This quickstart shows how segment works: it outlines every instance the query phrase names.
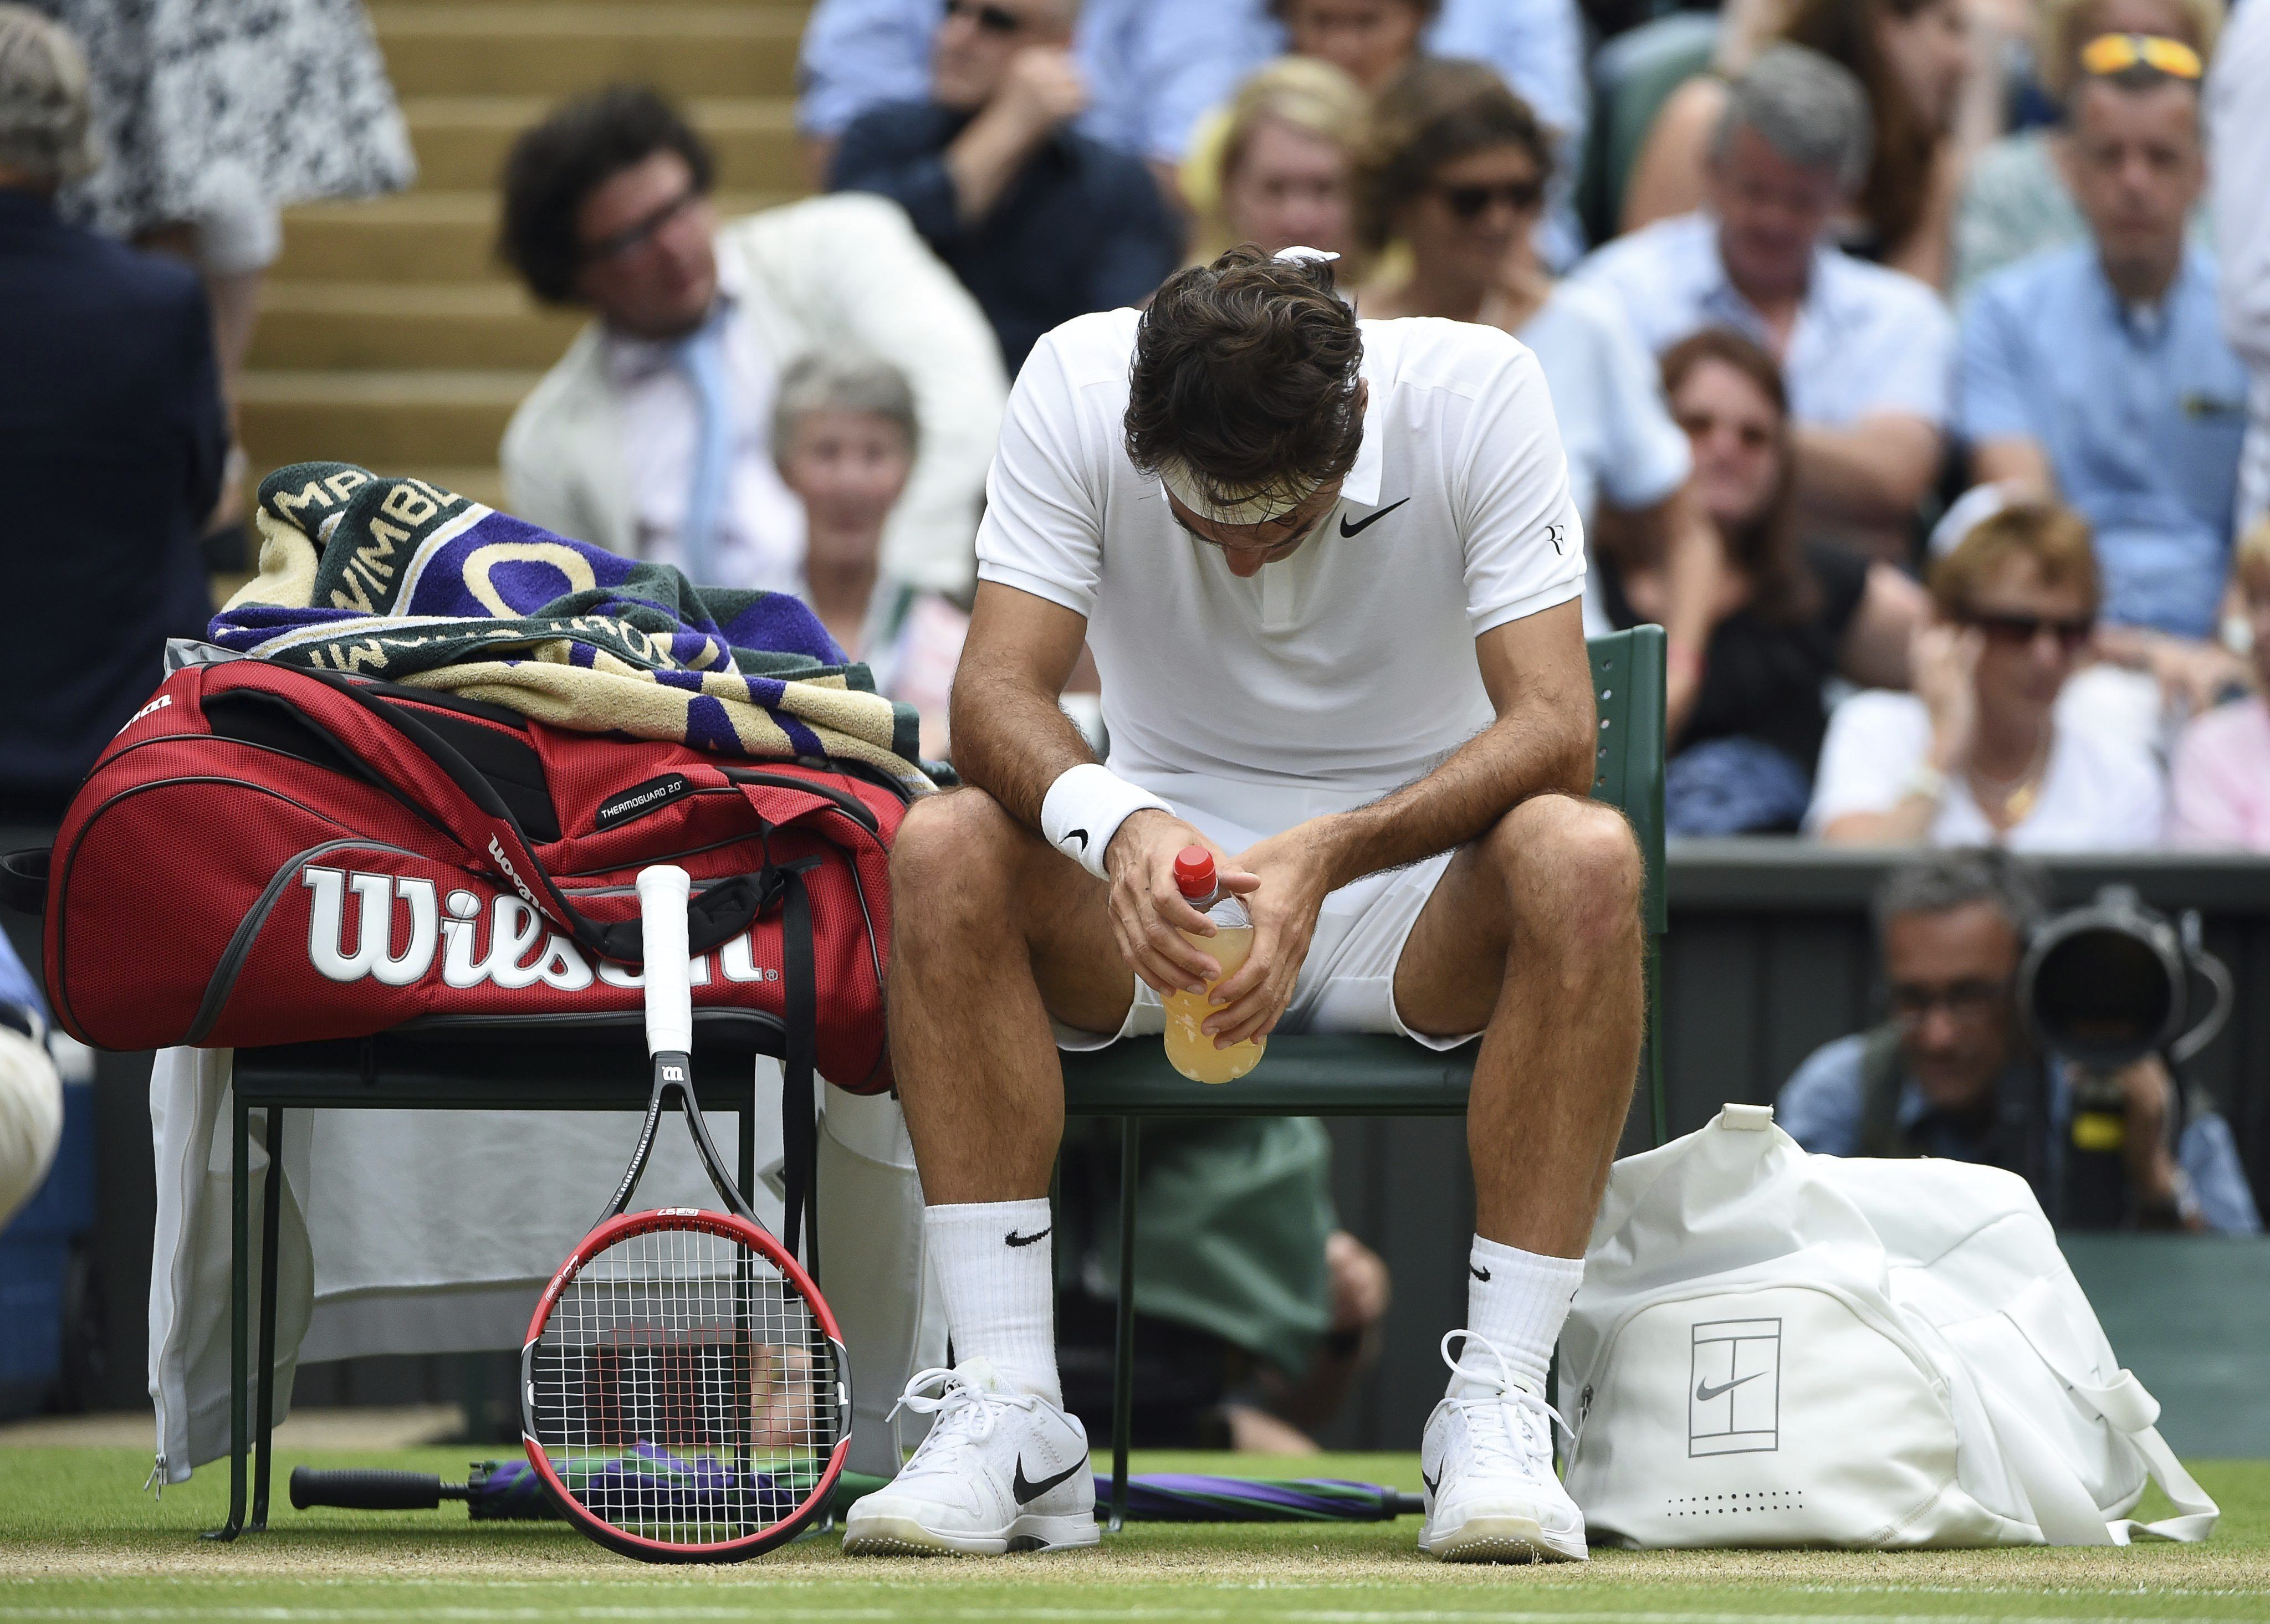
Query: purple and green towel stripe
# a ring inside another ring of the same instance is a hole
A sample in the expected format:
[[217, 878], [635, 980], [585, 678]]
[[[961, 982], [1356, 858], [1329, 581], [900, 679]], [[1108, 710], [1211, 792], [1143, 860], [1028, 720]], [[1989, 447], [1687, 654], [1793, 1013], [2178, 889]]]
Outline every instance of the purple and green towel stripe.
[[565, 538], [417, 478], [382, 478], [351, 464], [311, 462], [278, 470], [261, 483], [258, 508], [261, 573], [211, 623], [211, 641], [238, 653], [464, 694], [570, 730], [672, 742], [761, 760], [824, 754], [867, 763], [919, 790], [931, 785], [917, 760], [916, 715], [876, 693], [867, 667], [849, 660], [809, 608], [792, 595], [693, 586], [680, 571]]

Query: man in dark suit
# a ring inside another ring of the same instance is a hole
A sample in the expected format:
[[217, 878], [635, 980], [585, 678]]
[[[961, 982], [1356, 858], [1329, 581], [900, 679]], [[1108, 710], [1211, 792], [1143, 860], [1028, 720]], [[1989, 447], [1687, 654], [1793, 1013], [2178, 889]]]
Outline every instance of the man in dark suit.
[[100, 750], [159, 685], [165, 639], [201, 634], [211, 612], [197, 536], [217, 501], [229, 434], [218, 382], [208, 308], [195, 271], [63, 224], [52, 203], [58, 186], [90, 167], [85, 63], [68, 33], [26, 8], [0, 4], [0, 563], [15, 614], [0, 660], [0, 825], [53, 825]]
[[1077, 315], [1139, 303], [1180, 263], [1182, 235], [1144, 162], [1074, 132], [1070, 124], [1086, 108], [1089, 93], [1070, 49], [1076, 0], [947, 0], [933, 45], [931, 100], [886, 105], [864, 115], [845, 130], [833, 162], [832, 189], [879, 193], [899, 202], [929, 245], [966, 285], [995, 329], [1012, 375], [1042, 334]]

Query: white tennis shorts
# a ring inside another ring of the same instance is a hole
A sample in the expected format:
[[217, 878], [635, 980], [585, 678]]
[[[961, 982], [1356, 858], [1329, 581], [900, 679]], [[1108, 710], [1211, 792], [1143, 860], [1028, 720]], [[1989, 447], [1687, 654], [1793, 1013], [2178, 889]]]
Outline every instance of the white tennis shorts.
[[[1413, 1031], [1401, 1019], [1392, 995], [1395, 973], [1409, 934], [1455, 853], [1448, 851], [1410, 866], [1369, 875], [1326, 895], [1292, 997], [1275, 1033], [1369, 1033], [1403, 1034], [1432, 1049], [1447, 1050], [1471, 1041], [1478, 1033], [1444, 1038]], [[1101, 1049], [1124, 1037], [1163, 1034], [1165, 1021], [1161, 996], [1130, 971], [1135, 994], [1127, 1016], [1116, 1033], [1102, 1034], [1053, 1023], [1057, 1047], [1076, 1052]], [[1177, 800], [1171, 809], [1234, 856], [1264, 836]]]

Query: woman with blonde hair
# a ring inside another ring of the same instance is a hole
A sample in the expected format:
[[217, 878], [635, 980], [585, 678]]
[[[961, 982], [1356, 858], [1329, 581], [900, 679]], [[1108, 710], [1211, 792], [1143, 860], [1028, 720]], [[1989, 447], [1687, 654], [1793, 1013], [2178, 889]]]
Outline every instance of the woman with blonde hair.
[[[1343, 70], [1319, 59], [1288, 56], [1268, 63], [1244, 79], [1231, 102], [1198, 136], [1181, 176], [1185, 197], [1200, 222], [1191, 263], [1205, 264], [1230, 247], [1250, 241], [1271, 254], [1295, 245], [1324, 248], [1354, 262], [1359, 252], [1353, 204], [1353, 171], [1369, 118], [1370, 99]], [[1340, 281], [1352, 284], [1352, 265], [1343, 264]]]
[[1910, 659], [1914, 693], [1860, 693], [1841, 705], [1831, 719], [1806, 826], [1827, 842], [1850, 844], [2002, 845], [2028, 851], [2103, 851], [2151, 849], [2160, 844], [2166, 796], [2156, 763], [2132, 739], [2059, 717], [2057, 699], [2093, 641], [2102, 590], [2089, 524], [2075, 512], [2050, 501], [2008, 506], [1980, 522], [1930, 571], [1933, 622], [1918, 630]]

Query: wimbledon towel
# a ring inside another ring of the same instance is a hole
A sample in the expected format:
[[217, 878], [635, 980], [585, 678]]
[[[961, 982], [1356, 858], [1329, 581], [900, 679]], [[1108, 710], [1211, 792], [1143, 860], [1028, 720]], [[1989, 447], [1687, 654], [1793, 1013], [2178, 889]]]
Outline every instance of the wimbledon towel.
[[308, 462], [276, 471], [259, 491], [260, 572], [211, 622], [212, 641], [246, 655], [464, 694], [571, 730], [679, 742], [730, 754], [780, 759], [823, 754], [866, 763], [918, 790], [932, 787], [918, 761], [916, 712], [877, 694], [866, 666], [850, 662], [802, 601], [783, 593], [694, 587], [678, 568], [638, 561], [560, 537], [413, 478], [382, 478], [352, 464]]

